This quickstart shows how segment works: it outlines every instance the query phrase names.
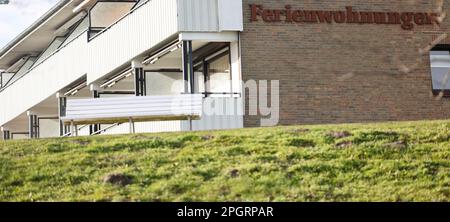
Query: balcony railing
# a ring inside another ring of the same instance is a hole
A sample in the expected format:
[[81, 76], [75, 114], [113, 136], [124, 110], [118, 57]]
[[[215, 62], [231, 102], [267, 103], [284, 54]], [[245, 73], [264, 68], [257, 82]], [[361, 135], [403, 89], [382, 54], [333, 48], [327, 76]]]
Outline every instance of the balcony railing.
[[0, 110], [0, 125], [9, 121], [50, 97], [55, 95], [61, 89], [86, 75], [87, 65], [88, 59], [86, 55], [87, 47], [87, 31], [82, 33], [70, 43], [59, 49], [54, 52], [41, 62], [31, 69], [24, 75], [17, 79], [12, 83], [0, 92], [0, 99], [1, 103]]
[[81, 32], [81, 33], [66, 44], [56, 50], [47, 56], [39, 62], [35, 64], [33, 64], [31, 68], [23, 75], [18, 78], [15, 79], [7, 84], [6, 83], [6, 87], [0, 89], [0, 93], [7, 89], [7, 88], [15, 83], [24, 77], [28, 74], [32, 72], [36, 69], [42, 64], [46, 62], [47, 60], [55, 55], [59, 52], [63, 50], [67, 47], [73, 42], [77, 40], [80, 36], [84, 36], [88, 30], [86, 29], [85, 31]]

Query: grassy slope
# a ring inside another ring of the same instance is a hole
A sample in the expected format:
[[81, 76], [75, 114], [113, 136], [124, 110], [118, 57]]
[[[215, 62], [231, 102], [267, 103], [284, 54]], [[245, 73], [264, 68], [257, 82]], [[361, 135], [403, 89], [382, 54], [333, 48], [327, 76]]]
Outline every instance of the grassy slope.
[[[0, 142], [0, 201], [7, 201], [450, 201], [450, 122], [430, 122], [288, 127], [209, 132], [115, 136], [111, 137], [99, 137]], [[104, 184], [103, 178], [110, 173], [123, 173], [133, 177], [133, 184], [124, 187]], [[340, 139], [327, 136], [330, 131], [350, 131], [352, 136]], [[339, 148], [335, 145], [351, 141], [352, 146]], [[407, 142], [407, 149], [391, 143]]]

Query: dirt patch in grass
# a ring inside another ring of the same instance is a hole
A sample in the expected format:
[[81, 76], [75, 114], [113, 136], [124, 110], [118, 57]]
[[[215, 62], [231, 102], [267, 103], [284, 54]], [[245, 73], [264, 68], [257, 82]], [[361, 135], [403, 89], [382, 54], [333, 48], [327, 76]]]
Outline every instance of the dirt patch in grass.
[[114, 174], [110, 174], [104, 177], [103, 181], [105, 184], [109, 184], [119, 186], [126, 186], [132, 184], [133, 180], [134, 179], [130, 176], [125, 174], [116, 173], [112, 173]]
[[356, 136], [353, 140], [354, 145], [355, 144], [359, 144], [366, 143], [383, 141], [384, 142], [390, 142], [392, 143], [405, 140], [406, 136], [397, 132], [391, 131], [371, 131], [369, 132], [362, 132], [356, 135]]
[[291, 146], [302, 148], [310, 148], [315, 147], [316, 144], [315, 143], [313, 140], [304, 139], [300, 138], [291, 138], [293, 139], [288, 139], [287, 143], [290, 147]]

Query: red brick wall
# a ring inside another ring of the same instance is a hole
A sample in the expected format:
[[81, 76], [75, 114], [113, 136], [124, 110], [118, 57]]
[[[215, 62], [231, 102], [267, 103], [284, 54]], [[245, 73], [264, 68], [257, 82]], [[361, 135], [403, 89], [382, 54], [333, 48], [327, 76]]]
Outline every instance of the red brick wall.
[[[437, 99], [432, 95], [429, 53], [420, 54], [419, 50], [426, 47], [443, 31], [450, 27], [450, 18], [444, 20], [440, 27], [428, 26], [415, 27], [412, 31], [404, 30], [398, 25], [354, 24], [318, 24], [274, 23], [250, 22], [250, 3], [262, 4], [265, 8], [282, 9], [288, 4], [297, 9], [312, 10], [345, 10], [345, 6], [353, 6], [354, 10], [367, 11], [431, 12], [437, 10], [439, 0], [414, 0], [406, 1], [378, 0], [320, 0], [244, 0], [244, 31], [241, 35], [242, 61], [243, 80], [280, 80], [280, 125], [297, 124], [338, 123], [439, 119], [450, 118], [450, 98]], [[259, 116], [245, 116], [245, 126], [259, 126]], [[445, 1], [444, 9], [450, 9], [450, 3]], [[411, 68], [411, 72], [405, 72], [405, 67]]]

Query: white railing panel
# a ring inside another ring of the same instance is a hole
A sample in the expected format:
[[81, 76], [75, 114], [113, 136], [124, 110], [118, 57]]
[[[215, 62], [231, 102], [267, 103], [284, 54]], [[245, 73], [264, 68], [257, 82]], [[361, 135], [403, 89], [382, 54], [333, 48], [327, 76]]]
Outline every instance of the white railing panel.
[[243, 4], [242, 0], [218, 0], [218, 9], [219, 27], [219, 31], [243, 31]]
[[[208, 97], [204, 103], [204, 114], [200, 120], [194, 120], [192, 125], [193, 130], [211, 130], [232, 129], [243, 128], [243, 102], [242, 98], [219, 98]], [[209, 104], [213, 104], [213, 107], [207, 105]], [[213, 113], [218, 111], [219, 109], [220, 113]]]
[[[192, 121], [192, 130], [195, 131], [216, 130], [235, 129], [243, 128], [243, 114], [242, 116], [243, 107], [242, 98], [210, 98], [205, 99], [212, 103], [216, 104], [215, 109], [223, 110], [225, 115], [203, 115], [201, 119]], [[157, 121], [155, 122], [143, 122], [135, 123], [135, 133], [150, 133], [171, 132], [190, 131], [190, 125], [189, 121]], [[102, 133], [102, 135], [109, 135], [126, 134], [130, 133], [130, 126], [127, 122], [116, 127], [114, 127]], [[204, 107], [204, 110], [209, 111], [210, 107]], [[103, 129], [110, 125], [102, 125]]]
[[217, 0], [178, 0], [178, 19], [179, 31], [218, 31], [219, 27], [218, 16], [218, 9]]
[[55, 95], [58, 91], [80, 78], [86, 74], [86, 68], [87, 60], [86, 56], [87, 38], [87, 33], [85, 32], [65, 47], [56, 52], [42, 63], [31, 70], [25, 75], [14, 83], [0, 92], [0, 126], [12, 120], [19, 115], [48, 98]]
[[172, 118], [181, 119], [185, 119], [189, 116], [200, 117], [202, 114], [202, 94], [188, 94], [186, 95], [162, 96], [128, 97], [98, 98], [99, 99], [87, 99], [67, 100], [66, 116], [61, 118], [65, 123], [73, 122], [77, 123], [82, 122], [109, 123], [112, 121], [122, 121], [131, 118], [137, 121], [144, 119], [149, 120], [155, 119], [156, 120]]

